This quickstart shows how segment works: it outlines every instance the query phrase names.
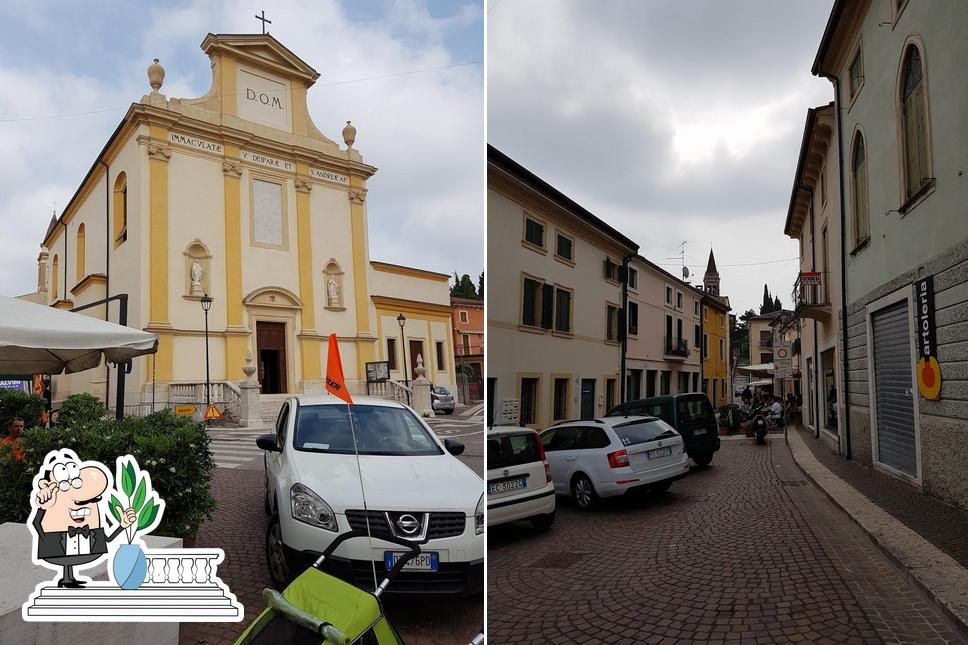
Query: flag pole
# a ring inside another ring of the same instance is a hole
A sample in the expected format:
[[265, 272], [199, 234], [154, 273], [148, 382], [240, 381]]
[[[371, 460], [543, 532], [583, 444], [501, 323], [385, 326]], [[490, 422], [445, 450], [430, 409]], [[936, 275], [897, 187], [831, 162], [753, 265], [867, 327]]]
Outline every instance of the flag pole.
[[379, 588], [375, 564], [372, 558], [373, 548], [368, 506], [366, 500], [365, 488], [352, 409], [352, 398], [346, 386], [343, 374], [337, 338], [335, 333], [329, 335], [326, 381], [326, 390], [346, 402], [347, 406], [347, 416], [351, 432], [361, 491], [368, 544], [375, 591]]

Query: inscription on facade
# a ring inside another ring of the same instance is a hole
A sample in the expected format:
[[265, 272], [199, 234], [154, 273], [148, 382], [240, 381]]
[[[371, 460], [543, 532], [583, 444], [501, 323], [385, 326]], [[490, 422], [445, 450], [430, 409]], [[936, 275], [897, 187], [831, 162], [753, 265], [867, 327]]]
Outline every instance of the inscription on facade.
[[348, 177], [328, 171], [314, 168], [310, 168], [310, 176], [314, 178], [330, 181], [342, 184], [348, 184]]
[[295, 165], [291, 162], [271, 157], [258, 153], [241, 150], [240, 157], [243, 161], [247, 161], [269, 167], [291, 172], [295, 170]]
[[219, 154], [223, 154], [223, 145], [212, 142], [195, 137], [181, 134], [173, 132], [169, 132], [169, 142], [175, 144], [203, 150]]

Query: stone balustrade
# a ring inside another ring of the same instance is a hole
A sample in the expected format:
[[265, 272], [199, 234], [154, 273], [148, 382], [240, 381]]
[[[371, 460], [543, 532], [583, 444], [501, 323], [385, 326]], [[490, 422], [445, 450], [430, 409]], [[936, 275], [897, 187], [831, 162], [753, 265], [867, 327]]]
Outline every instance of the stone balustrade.
[[166, 549], [155, 551], [145, 550], [148, 565], [145, 582], [153, 584], [204, 585], [210, 586], [215, 585], [217, 580], [216, 567], [223, 557], [220, 552], [201, 549]]

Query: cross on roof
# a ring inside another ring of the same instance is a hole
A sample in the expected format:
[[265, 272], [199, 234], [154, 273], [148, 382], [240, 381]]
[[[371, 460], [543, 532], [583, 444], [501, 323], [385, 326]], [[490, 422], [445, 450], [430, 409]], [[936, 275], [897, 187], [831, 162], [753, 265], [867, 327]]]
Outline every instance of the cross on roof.
[[254, 17], [262, 22], [262, 32], [264, 36], [267, 32], [266, 31], [266, 24], [271, 24], [272, 21], [265, 18], [265, 13], [262, 9], [261, 16], [257, 13]]

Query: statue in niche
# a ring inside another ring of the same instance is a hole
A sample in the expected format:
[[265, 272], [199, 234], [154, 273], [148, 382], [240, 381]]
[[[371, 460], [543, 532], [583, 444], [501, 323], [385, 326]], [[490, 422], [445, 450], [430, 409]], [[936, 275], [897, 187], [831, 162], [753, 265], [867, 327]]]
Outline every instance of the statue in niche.
[[204, 294], [204, 291], [202, 283], [204, 272], [202, 265], [196, 257], [193, 261], [191, 269], [191, 295], [197, 295]]
[[338, 307], [340, 303], [339, 300], [339, 291], [338, 286], [334, 278], [331, 277], [328, 282], [327, 292], [328, 296], [329, 306], [334, 307]]

